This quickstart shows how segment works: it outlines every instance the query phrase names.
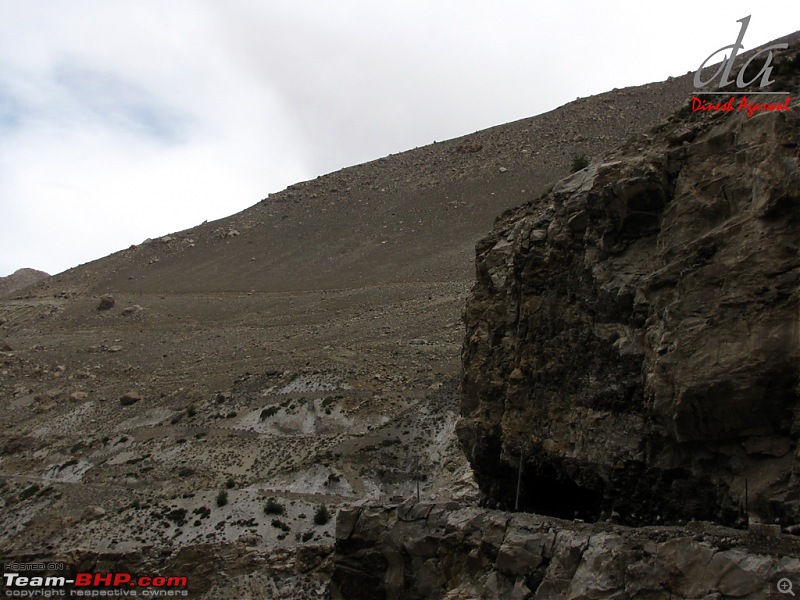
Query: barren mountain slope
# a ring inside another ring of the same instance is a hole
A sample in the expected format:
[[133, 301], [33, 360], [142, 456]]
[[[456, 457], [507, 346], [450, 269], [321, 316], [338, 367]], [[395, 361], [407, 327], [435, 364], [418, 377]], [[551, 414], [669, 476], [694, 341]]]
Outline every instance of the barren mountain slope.
[[629, 139], [688, 99], [692, 80], [687, 76], [671, 81], [609, 92], [595, 97], [578, 100], [545, 114], [390, 156], [293, 185], [238, 214], [148, 242], [59, 275], [42, 291], [123, 292], [289, 291], [351, 288], [382, 283], [467, 280], [471, 277], [474, 243], [502, 210], [540, 195], [546, 184], [569, 173], [572, 157], [581, 153], [591, 158]]

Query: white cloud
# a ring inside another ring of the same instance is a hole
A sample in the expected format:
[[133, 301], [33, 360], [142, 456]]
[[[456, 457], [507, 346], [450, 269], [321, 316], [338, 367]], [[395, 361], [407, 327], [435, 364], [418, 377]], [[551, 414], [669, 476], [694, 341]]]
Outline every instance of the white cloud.
[[383, 2], [352, 0], [339, 2], [228, 0], [136, 0], [31, 0], [0, 3], [0, 276], [25, 265], [56, 272], [151, 237], [231, 214], [290, 184], [341, 167], [549, 110], [574, 98], [693, 71], [710, 52], [735, 40], [741, 17], [753, 14], [744, 44], [748, 49], [790, 32], [800, 21], [797, 3], [758, 5], [737, 1], [723, 4], [596, 2], [555, 3], [458, 0]]

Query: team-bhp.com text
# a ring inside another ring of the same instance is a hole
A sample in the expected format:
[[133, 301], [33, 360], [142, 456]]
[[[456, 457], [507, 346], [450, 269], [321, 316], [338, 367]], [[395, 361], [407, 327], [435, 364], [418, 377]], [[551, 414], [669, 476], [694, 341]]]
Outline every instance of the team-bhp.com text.
[[[61, 576], [32, 576], [15, 573], [4, 573], [3, 577], [6, 597], [102, 597], [173, 597], [188, 596], [188, 579], [183, 576], [134, 576], [128, 573], [119, 572], [99, 573], [79, 572], [72, 578]], [[66, 586], [72, 586], [67, 591]]]

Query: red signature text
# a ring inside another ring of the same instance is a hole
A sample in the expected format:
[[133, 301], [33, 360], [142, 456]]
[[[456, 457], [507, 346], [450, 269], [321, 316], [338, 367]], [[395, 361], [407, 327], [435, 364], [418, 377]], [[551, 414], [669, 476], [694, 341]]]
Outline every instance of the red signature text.
[[715, 103], [693, 96], [691, 103], [691, 108], [692, 112], [699, 112], [704, 111], [711, 112], [715, 111], [728, 112], [736, 111], [746, 113], [749, 118], [760, 112], [787, 111], [790, 109], [790, 98], [788, 95], [783, 103], [762, 103], [749, 101], [746, 96], [742, 96], [737, 103], [735, 96], [731, 96], [727, 101], [720, 100]]

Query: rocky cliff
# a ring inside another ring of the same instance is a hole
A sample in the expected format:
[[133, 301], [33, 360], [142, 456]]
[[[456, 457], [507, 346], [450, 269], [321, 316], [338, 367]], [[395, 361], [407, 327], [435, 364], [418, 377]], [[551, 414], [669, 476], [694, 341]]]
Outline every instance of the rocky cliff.
[[492, 233], [477, 245], [476, 282], [465, 308], [466, 336], [463, 352], [462, 417], [457, 431], [485, 496], [493, 505], [512, 509], [517, 501], [523, 510], [590, 521], [613, 519], [632, 524], [672, 523], [694, 518], [732, 525], [750, 518], [789, 526], [800, 523], [800, 303], [800, 115], [796, 109], [747, 116], [743, 113], [692, 113], [687, 109], [603, 160], [564, 179], [536, 201], [501, 215]]
[[351, 600], [380, 598], [409, 600], [426, 599], [536, 599], [645, 598], [653, 600], [715, 598], [763, 599], [778, 596], [775, 585], [784, 577], [796, 582], [800, 569], [800, 541], [775, 532], [775, 526], [767, 526], [745, 533], [696, 523], [682, 528], [647, 527], [641, 528], [574, 523], [535, 515], [439, 505], [406, 503], [398, 506], [349, 508], [342, 511], [337, 519], [337, 559], [333, 574], [333, 597]]

